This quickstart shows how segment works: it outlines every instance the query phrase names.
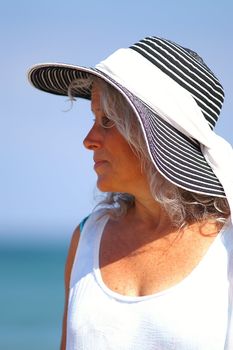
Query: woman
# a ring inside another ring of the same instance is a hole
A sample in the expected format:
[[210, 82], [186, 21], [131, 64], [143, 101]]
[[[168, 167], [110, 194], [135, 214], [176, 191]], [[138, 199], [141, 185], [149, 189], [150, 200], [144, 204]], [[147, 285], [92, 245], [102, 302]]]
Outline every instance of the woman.
[[167, 40], [154, 37], [148, 37], [127, 49], [120, 49], [93, 69], [62, 64], [47, 64], [34, 66], [29, 73], [29, 77], [34, 86], [47, 92], [76, 97], [91, 98], [91, 106], [94, 116], [94, 124], [84, 141], [84, 146], [93, 152], [94, 166], [99, 190], [106, 193], [106, 198], [94, 212], [74, 231], [66, 266], [66, 302], [63, 326], [62, 349], [163, 349], [208, 350], [233, 349], [232, 336], [233, 243], [232, 226], [229, 218], [232, 207], [233, 184], [230, 174], [233, 169], [232, 148], [212, 131], [218, 118], [223, 100], [223, 90], [218, 80], [196, 53]]

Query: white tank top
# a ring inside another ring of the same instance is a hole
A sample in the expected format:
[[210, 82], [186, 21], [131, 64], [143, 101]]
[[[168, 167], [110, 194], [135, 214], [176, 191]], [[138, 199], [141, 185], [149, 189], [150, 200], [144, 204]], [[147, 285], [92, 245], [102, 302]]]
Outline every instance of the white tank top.
[[232, 226], [228, 223], [224, 227], [213, 243], [204, 257], [195, 269], [180, 283], [164, 291], [151, 295], [140, 297], [123, 296], [109, 289], [102, 280], [99, 265], [99, 248], [104, 227], [108, 219], [107, 214], [96, 221], [100, 214], [97, 212], [92, 214], [85, 224], [80, 240], [73, 266], [71, 277], [68, 309], [67, 330], [67, 345], [66, 350], [191, 350], [221, 350], [226, 349], [225, 343], [227, 335], [229, 311], [228, 292], [229, 285], [228, 278], [228, 266], [230, 254], [232, 259], [233, 237]]

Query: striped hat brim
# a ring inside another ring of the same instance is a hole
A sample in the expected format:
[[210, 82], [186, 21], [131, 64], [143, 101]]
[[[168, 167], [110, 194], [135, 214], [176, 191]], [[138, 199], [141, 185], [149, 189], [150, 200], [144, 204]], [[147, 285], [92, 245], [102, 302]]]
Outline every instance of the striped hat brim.
[[[141, 125], [148, 148], [151, 159], [158, 171], [168, 180], [174, 184], [186, 190], [201, 194], [219, 197], [225, 197], [225, 193], [221, 184], [202, 154], [200, 146], [196, 141], [184, 135], [149, 108], [146, 104], [124, 87], [115, 81], [106, 74], [97, 69], [58, 63], [52, 64], [48, 64], [35, 65], [29, 72], [29, 80], [33, 86], [39, 89], [52, 94], [67, 96], [69, 87], [72, 82], [77, 79], [86, 79], [92, 76], [98, 77], [103, 79], [118, 90], [122, 94], [133, 109]], [[91, 99], [91, 90], [90, 86], [85, 86], [72, 91], [73, 96], [87, 99]]]
[[137, 111], [137, 115], [140, 119], [145, 133], [149, 151], [152, 160], [158, 170], [167, 180], [180, 187], [189, 191], [210, 196], [225, 197], [224, 189], [203, 155], [201, 148], [199, 143], [183, 134], [153, 111], [139, 99], [123, 88], [125, 95], [126, 94]]

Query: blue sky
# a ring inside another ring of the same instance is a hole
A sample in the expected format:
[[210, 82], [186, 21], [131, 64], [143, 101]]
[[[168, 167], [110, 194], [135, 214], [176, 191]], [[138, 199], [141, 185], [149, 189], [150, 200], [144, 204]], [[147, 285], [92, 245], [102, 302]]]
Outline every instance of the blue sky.
[[89, 213], [94, 204], [95, 182], [91, 154], [83, 148], [82, 141], [91, 124], [91, 118], [88, 101], [77, 101], [70, 112], [63, 112], [70, 107], [66, 99], [40, 92], [30, 86], [26, 79], [26, 71], [31, 65], [41, 62], [63, 62], [88, 66], [93, 66], [116, 49], [122, 47], [127, 47], [147, 35], [161, 36], [177, 42], [198, 52], [220, 79], [225, 89], [226, 97], [217, 132], [233, 144], [232, 122], [233, 98], [232, 90], [233, 80], [233, 47], [232, 43], [233, 27], [233, 1], [200, 0], [192, 1], [177, 0], [145, 1], [126, 0], [110, 1], [48, 1], [8, 1], [1, 4], [0, 25], [1, 52], [0, 56], [1, 66], [0, 160], [0, 234], [10, 239], [16, 236], [26, 238], [30, 234], [31, 239], [56, 235], [57, 239], [66, 239], [83, 216]]

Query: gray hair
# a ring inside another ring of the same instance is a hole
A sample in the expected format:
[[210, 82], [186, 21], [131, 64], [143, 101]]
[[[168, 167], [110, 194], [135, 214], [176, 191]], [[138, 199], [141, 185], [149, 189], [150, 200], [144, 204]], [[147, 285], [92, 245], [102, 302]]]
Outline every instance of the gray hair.
[[[69, 88], [69, 97], [73, 100], [73, 92], [76, 88], [83, 87], [90, 87], [95, 82], [100, 89], [101, 93], [101, 106], [109, 119], [113, 120], [117, 128], [126, 140], [139, 159], [141, 166], [142, 172], [144, 172], [147, 178], [153, 198], [165, 209], [174, 226], [178, 227], [182, 227], [194, 221], [200, 221], [211, 218], [219, 222], [225, 222], [230, 213], [229, 205], [226, 198], [215, 197], [199, 194], [185, 190], [173, 184], [164, 178], [155, 167], [151, 160], [140, 124], [132, 109], [123, 96], [113, 87], [101, 79], [93, 77], [93, 79], [77, 80], [73, 81]], [[129, 208], [134, 206], [135, 200], [133, 195], [126, 193], [109, 193], [108, 191], [98, 205], [106, 209], [112, 217], [116, 218], [126, 214]]]

